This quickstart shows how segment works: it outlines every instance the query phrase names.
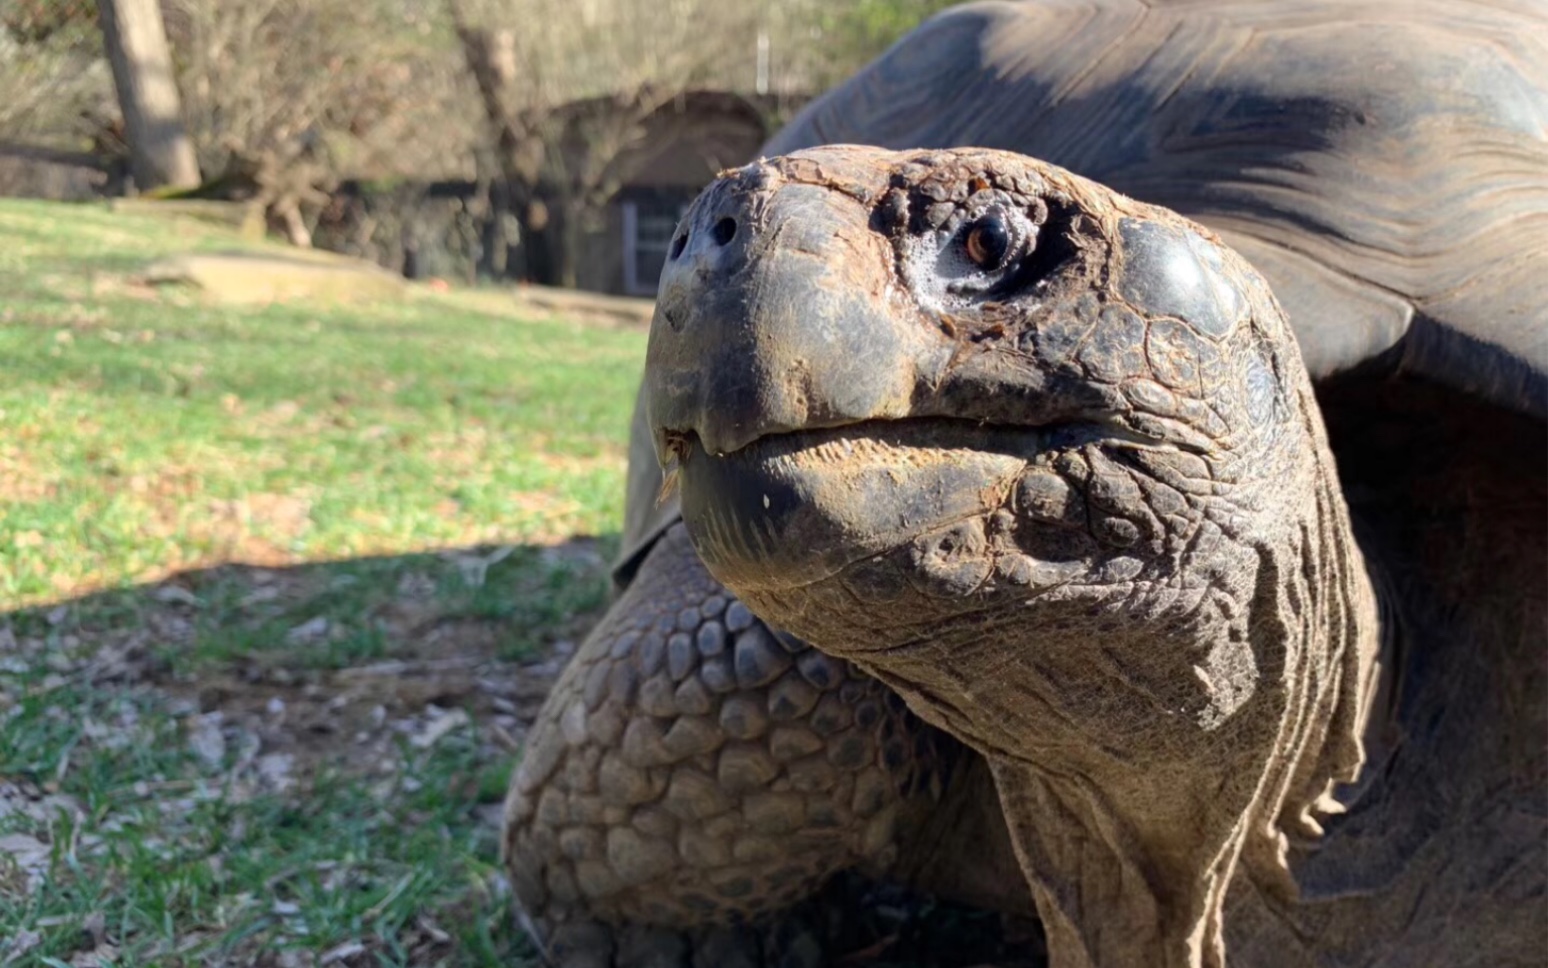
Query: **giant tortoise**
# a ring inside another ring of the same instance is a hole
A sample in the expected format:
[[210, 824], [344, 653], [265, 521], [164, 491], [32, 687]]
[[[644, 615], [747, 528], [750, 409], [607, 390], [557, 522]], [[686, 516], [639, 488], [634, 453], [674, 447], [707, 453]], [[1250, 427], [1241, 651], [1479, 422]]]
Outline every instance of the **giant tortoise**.
[[807, 110], [768, 146], [769, 159], [722, 175], [680, 225], [661, 284], [633, 444], [623, 593], [565, 672], [535, 725], [508, 799], [506, 849], [519, 905], [550, 960], [569, 965], [821, 963], [772, 926], [839, 871], [860, 870], [974, 904], [1041, 917], [1053, 966], [1532, 965], [1548, 951], [1544, 658], [1548, 599], [1548, 18], [1525, 3], [1051, 1], [971, 4], [938, 16]]

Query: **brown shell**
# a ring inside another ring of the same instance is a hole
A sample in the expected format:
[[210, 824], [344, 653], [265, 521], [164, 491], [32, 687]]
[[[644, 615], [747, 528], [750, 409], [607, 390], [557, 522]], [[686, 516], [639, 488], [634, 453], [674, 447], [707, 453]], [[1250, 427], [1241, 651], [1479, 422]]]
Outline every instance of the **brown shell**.
[[977, 146], [1014, 150], [1067, 168], [1131, 196], [1173, 209], [1213, 228], [1266, 275], [1288, 312], [1311, 375], [1320, 379], [1379, 357], [1382, 375], [1406, 371], [1536, 416], [1548, 415], [1548, 14], [1540, 3], [1437, 0], [1235, 0], [1066, 0], [1031, 3], [986, 2], [955, 7], [929, 21], [845, 84], [816, 101], [764, 148], [770, 156], [824, 143], [859, 143], [891, 148]]

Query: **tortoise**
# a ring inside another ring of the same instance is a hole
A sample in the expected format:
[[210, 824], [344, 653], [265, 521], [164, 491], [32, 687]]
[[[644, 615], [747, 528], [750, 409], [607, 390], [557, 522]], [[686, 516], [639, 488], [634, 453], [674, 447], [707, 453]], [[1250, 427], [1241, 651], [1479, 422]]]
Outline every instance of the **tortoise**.
[[[1527, 965], [1541, 963], [1547, 882], [1544, 630], [1548, 625], [1548, 75], [1548, 19], [1527, 5], [1101, 2], [976, 3], [939, 14], [775, 135], [764, 160], [722, 175], [683, 218], [661, 284], [633, 437], [621, 594], [560, 679], [531, 732], [507, 802], [505, 850], [521, 912], [550, 961], [577, 965], [823, 964], [812, 936], [778, 927], [837, 872], [856, 869], [988, 908], [1041, 917], [1053, 966]], [[659, 457], [681, 494], [660, 502]]]

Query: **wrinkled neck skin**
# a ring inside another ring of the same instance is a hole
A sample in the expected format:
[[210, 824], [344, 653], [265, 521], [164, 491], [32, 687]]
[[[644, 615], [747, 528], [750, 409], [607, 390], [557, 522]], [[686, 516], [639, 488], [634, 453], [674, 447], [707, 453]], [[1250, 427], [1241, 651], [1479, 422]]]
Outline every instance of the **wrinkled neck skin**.
[[[919, 715], [976, 747], [990, 762], [1018, 858], [1047, 931], [1053, 968], [1201, 968], [1225, 965], [1221, 913], [1229, 881], [1244, 868], [1268, 893], [1293, 902], [1287, 839], [1320, 835], [1317, 815], [1338, 810], [1331, 789], [1356, 778], [1363, 760], [1361, 737], [1376, 686], [1377, 614], [1372, 587], [1355, 541], [1310, 388], [1302, 379], [1296, 399], [1302, 412], [1252, 452], [1234, 454], [1213, 476], [1237, 482], [1202, 517], [1192, 540], [1166, 566], [1111, 581], [1112, 570], [1033, 594], [986, 584], [968, 595], [919, 592], [918, 567], [944, 533], [962, 547], [960, 522], [830, 578], [797, 588], [738, 588], [759, 613], [875, 674], [898, 690]], [[914, 591], [881, 606], [865, 597], [878, 584], [866, 575], [914, 566]]]

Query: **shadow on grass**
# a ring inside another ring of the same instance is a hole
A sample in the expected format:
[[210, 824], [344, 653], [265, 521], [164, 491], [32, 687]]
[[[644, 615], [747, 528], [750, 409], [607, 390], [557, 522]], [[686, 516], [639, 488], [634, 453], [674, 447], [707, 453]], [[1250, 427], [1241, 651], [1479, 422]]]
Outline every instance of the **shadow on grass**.
[[268, 568], [228, 565], [183, 573], [153, 584], [0, 615], [0, 964], [230, 965], [518, 965], [532, 963], [530, 948], [510, 917], [507, 890], [497, 862], [498, 807], [524, 732], [574, 645], [605, 605], [615, 536], [552, 545], [482, 548]]
[[[227, 565], [179, 574], [165, 581], [0, 615], [0, 965], [535, 966], [535, 955], [513, 918], [498, 855], [499, 808], [524, 735], [565, 661], [606, 604], [616, 535], [547, 546], [512, 546], [345, 560], [278, 568]], [[847, 875], [814, 901], [841, 965], [886, 968], [984, 964], [1041, 966], [1041, 936], [1025, 927]]]

